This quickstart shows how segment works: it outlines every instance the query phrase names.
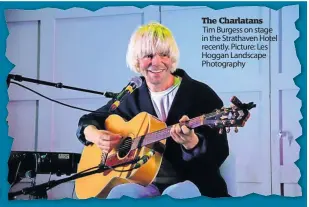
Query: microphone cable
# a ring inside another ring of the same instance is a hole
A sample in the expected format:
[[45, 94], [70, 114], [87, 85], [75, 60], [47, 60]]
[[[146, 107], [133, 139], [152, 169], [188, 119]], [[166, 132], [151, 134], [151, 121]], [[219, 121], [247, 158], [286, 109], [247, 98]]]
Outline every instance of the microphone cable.
[[106, 115], [110, 113], [106, 112], [99, 112], [86, 109], [74, 106], [67, 104], [61, 102], [50, 98], [36, 91], [25, 86], [14, 81], [9, 82], [15, 84], [32, 92], [46, 99], [54, 102], [64, 106], [68, 106], [67, 107], [76, 109], [89, 112], [97, 114], [102, 114]]
[[[108, 169], [112, 170], [116, 172], [129, 172], [135, 169], [139, 168], [144, 164], [153, 156], [154, 156], [155, 152], [154, 150], [151, 150], [141, 157], [137, 156], [137, 157], [129, 161], [124, 163], [123, 162], [121, 166], [114, 167], [116, 166], [100, 165], [102, 164], [89, 168], [88, 168], [75, 174], [74, 176], [83, 174], [89, 172], [87, 171], [98, 169], [102, 167], [106, 167], [106, 171]], [[124, 165], [128, 165], [131, 164], [135, 165], [134, 167], [124, 170], [117, 170], [116, 168], [120, 167], [121, 169]]]

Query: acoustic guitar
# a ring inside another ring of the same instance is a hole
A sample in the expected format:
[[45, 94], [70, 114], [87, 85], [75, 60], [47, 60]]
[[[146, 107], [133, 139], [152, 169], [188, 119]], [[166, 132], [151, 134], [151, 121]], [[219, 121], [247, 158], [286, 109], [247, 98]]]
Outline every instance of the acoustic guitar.
[[[172, 126], [166, 126], [166, 124], [146, 112], [141, 112], [129, 121], [124, 120], [122, 117], [114, 114], [109, 116], [105, 122], [105, 128], [109, 131], [121, 135], [123, 138], [118, 146], [107, 154], [103, 153], [95, 144], [84, 147], [77, 171], [79, 173], [92, 169], [100, 165], [111, 167], [103, 172], [86, 176], [75, 180], [75, 186], [76, 194], [79, 199], [85, 199], [93, 197], [102, 198], [106, 198], [113, 187], [125, 183], [135, 183], [146, 186], [152, 183], [156, 176], [160, 168], [165, 147], [166, 140], [170, 135], [170, 130]], [[238, 131], [237, 127], [243, 127], [250, 116], [249, 110], [256, 106], [252, 102], [245, 104], [241, 103], [237, 97], [233, 96], [231, 100], [233, 107], [218, 109], [211, 113], [202, 115], [191, 119], [184, 124], [190, 128], [195, 128], [204, 125], [214, 128], [218, 128], [221, 134], [225, 129], [226, 133], [230, 131], [230, 127], [234, 127], [236, 132]]]

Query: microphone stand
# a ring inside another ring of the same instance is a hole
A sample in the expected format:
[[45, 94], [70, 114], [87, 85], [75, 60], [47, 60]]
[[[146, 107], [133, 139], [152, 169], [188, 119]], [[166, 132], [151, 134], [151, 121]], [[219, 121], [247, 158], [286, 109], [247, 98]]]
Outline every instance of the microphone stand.
[[[77, 173], [69, 177], [57, 180], [52, 180], [36, 186], [30, 187], [25, 188], [19, 191], [13, 192], [8, 193], [8, 199], [13, 201], [15, 197], [19, 195], [32, 195], [38, 198], [47, 198], [47, 190], [48, 190], [55, 187], [60, 184], [73, 180], [92, 175], [97, 173], [101, 173], [105, 171], [106, 170], [113, 170], [110, 168], [114, 168], [136, 163], [144, 158], [140, 158], [138, 157], [130, 161], [112, 166], [113, 167], [109, 167], [102, 165], [98, 166], [98, 169], [88, 172]], [[92, 169], [90, 168], [91, 169], [86, 169], [87, 171]]]
[[[89, 172], [83, 172], [77, 173], [69, 177], [57, 180], [48, 181], [42, 184], [30, 187], [24, 188], [22, 190], [8, 193], [8, 199], [13, 201], [15, 197], [19, 195], [32, 195], [38, 198], [43, 198], [47, 199], [47, 190], [55, 187], [60, 184], [73, 180], [98, 173], [102, 173], [106, 170], [112, 170], [111, 168], [119, 167], [127, 165], [136, 163], [142, 159], [138, 157], [134, 159], [125, 163], [120, 164], [110, 167], [109, 167], [103, 165], [99, 165], [95, 168], [99, 168]], [[24, 81], [34, 83], [51, 86], [58, 88], [63, 88], [96, 94], [103, 95], [108, 98], [113, 98], [117, 97], [118, 93], [108, 92], [102, 92], [91, 90], [80, 88], [69, 86], [67, 86], [61, 83], [56, 83], [29, 78], [21, 76], [22, 75], [9, 74], [7, 78], [7, 87], [9, 87], [11, 80], [15, 80], [20, 82]], [[91, 168], [86, 170], [88, 171], [94, 168]]]
[[61, 82], [57, 83], [50, 82], [34, 79], [29, 78], [21, 76], [22, 75], [9, 74], [7, 78], [7, 84], [8, 88], [12, 79], [21, 82], [23, 81], [30, 82], [44, 85], [51, 86], [58, 88], [64, 88], [74, 90], [91, 93], [102, 95], [103, 95], [108, 98], [115, 98], [118, 94], [119, 93], [107, 92], [102, 92], [91, 90], [80, 88], [63, 85]]

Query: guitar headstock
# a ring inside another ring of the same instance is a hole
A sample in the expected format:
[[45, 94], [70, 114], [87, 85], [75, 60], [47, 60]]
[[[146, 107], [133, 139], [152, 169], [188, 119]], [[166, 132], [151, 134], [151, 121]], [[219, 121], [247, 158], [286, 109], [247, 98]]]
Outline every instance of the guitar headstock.
[[238, 130], [238, 127], [244, 127], [246, 122], [247, 122], [250, 117], [250, 113], [249, 110], [257, 106], [252, 102], [245, 104], [247, 103], [241, 103], [239, 99], [235, 96], [233, 96], [231, 100], [232, 106], [227, 108], [223, 107], [220, 109], [215, 110], [214, 112], [208, 115], [206, 115], [206, 117], [205, 121], [207, 125], [211, 125], [213, 127], [220, 128], [220, 134], [225, 128], [227, 133], [229, 133], [231, 127], [232, 127], [236, 128], [234, 130], [237, 134]]

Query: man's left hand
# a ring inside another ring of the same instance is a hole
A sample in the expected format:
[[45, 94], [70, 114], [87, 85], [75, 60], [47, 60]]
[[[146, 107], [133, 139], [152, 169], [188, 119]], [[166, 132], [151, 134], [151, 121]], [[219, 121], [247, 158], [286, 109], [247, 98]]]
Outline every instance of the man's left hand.
[[[175, 124], [177, 125], [173, 125], [170, 131], [171, 136], [175, 142], [176, 142], [183, 145], [185, 149], [189, 150], [193, 148], [198, 144], [199, 140], [197, 135], [195, 134], [194, 129], [190, 129], [184, 125], [180, 126], [180, 124]], [[181, 123], [182, 123], [189, 120], [189, 118], [188, 116], [184, 116], [178, 121]]]

